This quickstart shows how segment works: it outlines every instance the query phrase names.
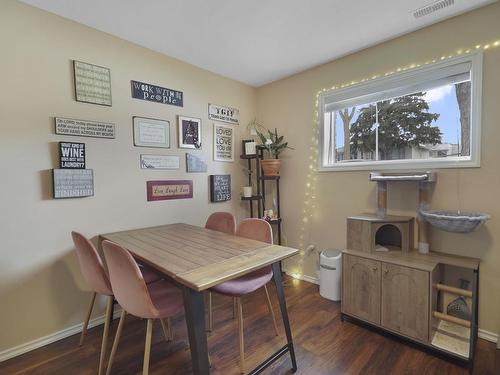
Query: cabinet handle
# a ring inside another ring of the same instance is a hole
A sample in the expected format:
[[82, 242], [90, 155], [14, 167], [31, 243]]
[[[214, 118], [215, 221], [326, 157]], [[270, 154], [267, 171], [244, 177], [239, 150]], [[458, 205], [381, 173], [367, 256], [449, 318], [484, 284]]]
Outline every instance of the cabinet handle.
[[374, 271], [377, 271], [378, 268], [377, 267], [373, 267], [372, 270], [372, 271], [376, 272]]
[[384, 271], [384, 275], [385, 273], [386, 275], [389, 273], [389, 269], [385, 269]]

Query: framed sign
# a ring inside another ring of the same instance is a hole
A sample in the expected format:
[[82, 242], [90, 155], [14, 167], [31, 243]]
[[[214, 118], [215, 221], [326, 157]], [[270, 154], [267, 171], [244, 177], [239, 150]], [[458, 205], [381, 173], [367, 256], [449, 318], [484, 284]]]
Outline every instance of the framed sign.
[[233, 154], [234, 132], [233, 127], [214, 123], [214, 161], [221, 161], [230, 162], [234, 161]]
[[193, 198], [193, 180], [167, 180], [165, 181], [147, 181], [147, 200], [150, 201], [167, 200]]
[[205, 154], [200, 154], [186, 153], [186, 168], [187, 172], [207, 172], [207, 158]]
[[150, 84], [132, 80], [131, 82], [132, 98], [154, 102], [159, 103], [172, 105], [176, 106], [183, 107], [183, 92]]
[[180, 157], [176, 155], [140, 155], [140, 165], [142, 169], [157, 169], [161, 170], [176, 169], [180, 169]]
[[134, 116], [133, 119], [134, 141], [134, 146], [145, 147], [170, 148], [170, 125], [169, 121]]
[[55, 117], [55, 134], [89, 137], [100, 138], [108, 138], [115, 139], [115, 125], [111, 123], [83, 120]]
[[103, 67], [75, 60], [73, 61], [75, 90], [75, 101], [108, 106], [112, 106], [110, 69]]
[[85, 169], [85, 144], [81, 143], [59, 142], [59, 147], [60, 169]]
[[239, 110], [235, 108], [213, 104], [208, 104], [208, 116], [210, 120], [230, 123], [234, 125], [239, 125]]
[[249, 156], [255, 156], [257, 152], [256, 147], [256, 142], [253, 140], [243, 140], [242, 143], [242, 155]]
[[210, 198], [211, 202], [222, 202], [231, 200], [231, 175], [210, 175]]
[[94, 191], [93, 170], [89, 169], [53, 169], [53, 195], [55, 199], [68, 198], [88, 197], [94, 195]]
[[201, 149], [201, 119], [189, 117], [182, 116], [178, 116], [178, 128], [179, 144], [179, 148]]

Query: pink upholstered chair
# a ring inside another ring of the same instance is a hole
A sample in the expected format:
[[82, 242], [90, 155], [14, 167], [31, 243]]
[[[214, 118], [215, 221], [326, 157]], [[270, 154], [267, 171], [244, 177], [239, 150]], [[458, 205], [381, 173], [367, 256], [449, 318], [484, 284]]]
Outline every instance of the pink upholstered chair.
[[[98, 374], [101, 375], [104, 365], [104, 360], [109, 330], [109, 325], [111, 320], [114, 300], [113, 291], [105, 268], [101, 258], [94, 245], [84, 235], [74, 231], [71, 234], [76, 250], [78, 260], [83, 277], [93, 291], [87, 314], [84, 322], [79, 344], [81, 346], [84, 341], [97, 294], [107, 296], [107, 303], [104, 329], [99, 362]], [[151, 282], [159, 280], [160, 276], [148, 268], [143, 268], [143, 276], [147, 282]]]
[[140, 318], [147, 319], [147, 325], [143, 369], [143, 375], [147, 375], [149, 370], [149, 357], [150, 353], [153, 321], [159, 319], [165, 334], [167, 330], [164, 320], [180, 313], [183, 309], [183, 303], [181, 291], [166, 280], [161, 280], [150, 284], [146, 284], [138, 265], [132, 256], [127, 250], [112, 242], [105, 240], [102, 244], [109, 271], [111, 284], [116, 298], [123, 310], [120, 319], [113, 345], [106, 374], [110, 374], [125, 319], [126, 314], [129, 313]]
[[[236, 220], [233, 214], [226, 212], [215, 212], [209, 216], [206, 223], [205, 228], [221, 232], [232, 235], [234, 235], [236, 231]], [[212, 300], [212, 295], [210, 291], [208, 293], [208, 320], [209, 322], [208, 327], [208, 331], [212, 332], [213, 328]]]
[[[272, 318], [276, 335], [279, 335], [276, 319], [271, 302], [266, 284], [272, 279], [273, 275], [271, 265], [258, 270], [236, 279], [227, 281], [212, 288], [211, 290], [217, 293], [235, 298], [238, 312], [239, 341], [240, 345], [240, 369], [243, 374], [245, 372], [244, 351], [244, 342], [243, 319], [241, 297], [264, 287], [266, 295], [267, 305]], [[235, 235], [273, 244], [273, 235], [271, 226], [267, 221], [255, 218], [250, 218], [242, 221], [239, 225]]]

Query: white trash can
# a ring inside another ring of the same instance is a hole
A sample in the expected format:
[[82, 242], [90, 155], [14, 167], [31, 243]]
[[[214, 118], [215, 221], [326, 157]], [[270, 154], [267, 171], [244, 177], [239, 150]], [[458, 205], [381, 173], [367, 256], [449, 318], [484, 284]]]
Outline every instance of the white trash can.
[[339, 250], [330, 250], [325, 250], [320, 253], [320, 295], [325, 298], [335, 301], [340, 301], [341, 297], [342, 252]]

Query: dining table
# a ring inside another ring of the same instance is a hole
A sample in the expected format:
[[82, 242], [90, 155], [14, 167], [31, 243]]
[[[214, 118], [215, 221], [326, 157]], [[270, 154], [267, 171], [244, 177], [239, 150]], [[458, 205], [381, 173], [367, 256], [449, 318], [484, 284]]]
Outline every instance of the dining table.
[[184, 223], [175, 223], [166, 225], [101, 234], [100, 241], [108, 240], [116, 243], [128, 250], [135, 258], [160, 272], [181, 287], [182, 291], [187, 328], [191, 353], [193, 373], [197, 375], [208, 375], [210, 371], [205, 322], [204, 292], [214, 286], [229, 280], [234, 279], [267, 266], [271, 265], [286, 336], [286, 344], [266, 359], [248, 374], [259, 374], [284, 355], [289, 352], [293, 372], [297, 371], [297, 366], [283, 286], [280, 262], [299, 253], [297, 249], [258, 241], [251, 239], [228, 234]]

